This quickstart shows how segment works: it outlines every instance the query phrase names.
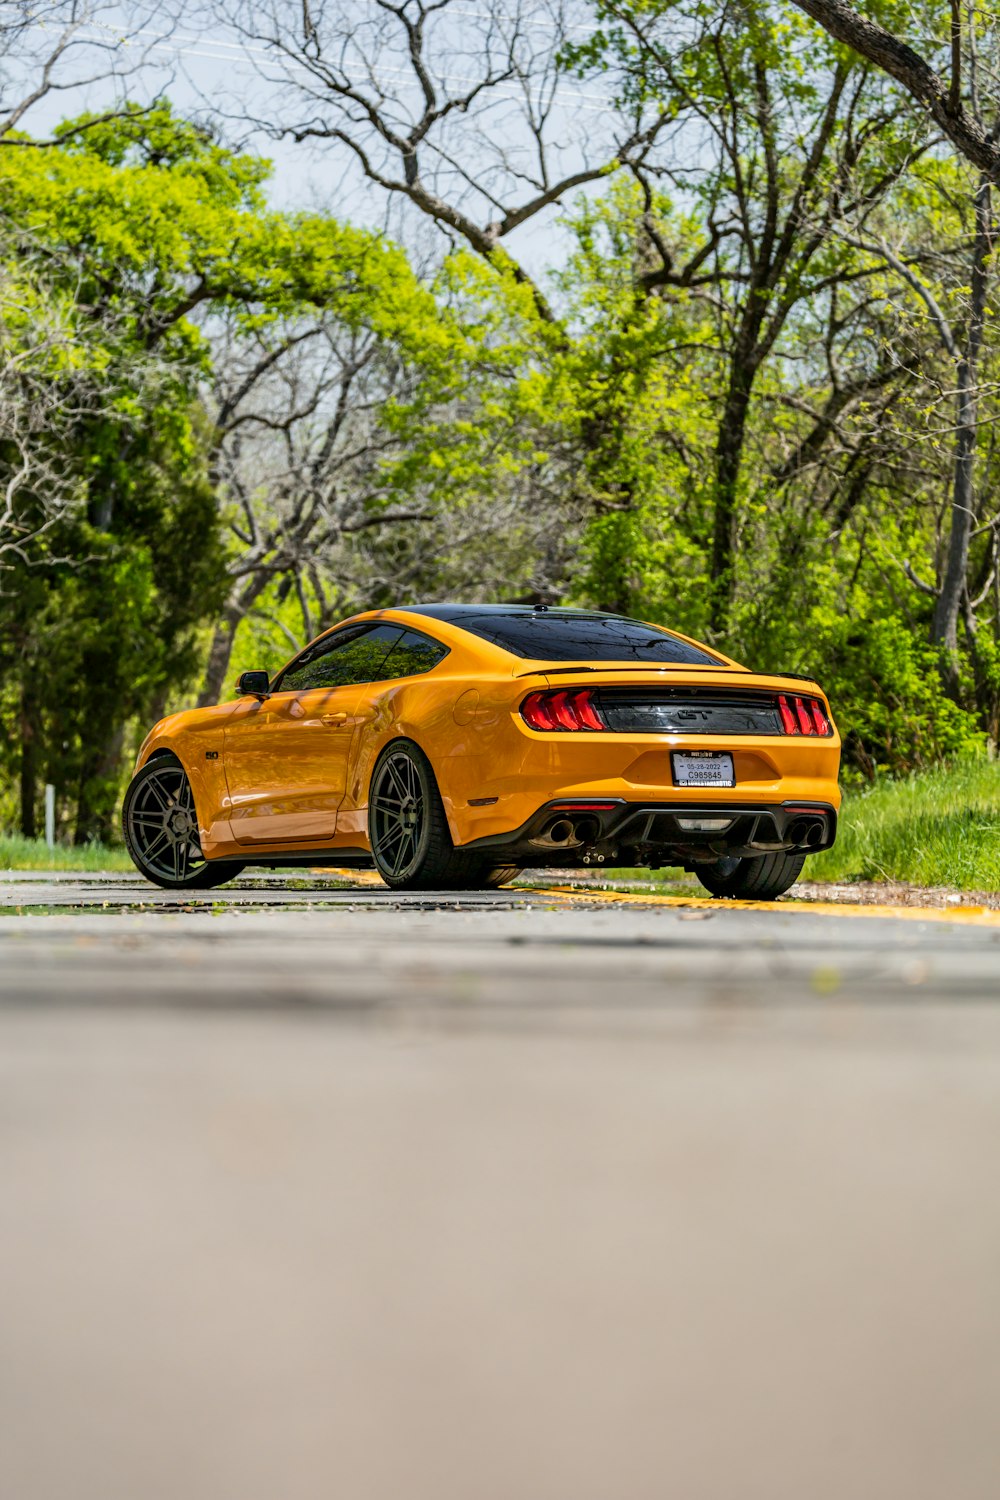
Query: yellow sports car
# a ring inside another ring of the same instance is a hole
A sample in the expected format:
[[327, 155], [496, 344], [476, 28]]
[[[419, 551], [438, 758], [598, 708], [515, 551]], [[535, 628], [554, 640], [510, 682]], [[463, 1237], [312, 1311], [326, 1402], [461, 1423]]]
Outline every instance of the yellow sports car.
[[836, 830], [840, 742], [825, 695], [810, 679], [756, 674], [682, 634], [624, 617], [578, 609], [481, 604], [434, 604], [361, 613], [321, 635], [274, 675], [260, 669], [241, 674], [235, 701], [170, 716], [156, 725], [143, 743], [122, 812], [126, 844], [140, 872], [168, 888], [210, 887], [228, 881], [246, 866], [374, 866], [388, 885], [405, 890], [499, 887], [524, 867], [683, 866], [716, 896], [773, 898], [792, 886], [808, 853], [831, 846]]

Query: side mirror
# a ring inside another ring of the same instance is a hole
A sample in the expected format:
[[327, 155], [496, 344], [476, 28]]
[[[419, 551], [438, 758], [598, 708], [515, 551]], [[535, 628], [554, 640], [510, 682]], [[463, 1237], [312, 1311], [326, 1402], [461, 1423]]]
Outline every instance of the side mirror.
[[259, 698], [265, 698], [269, 695], [270, 687], [270, 681], [269, 674], [261, 669], [243, 672], [237, 680], [237, 693], [241, 696], [253, 696]]

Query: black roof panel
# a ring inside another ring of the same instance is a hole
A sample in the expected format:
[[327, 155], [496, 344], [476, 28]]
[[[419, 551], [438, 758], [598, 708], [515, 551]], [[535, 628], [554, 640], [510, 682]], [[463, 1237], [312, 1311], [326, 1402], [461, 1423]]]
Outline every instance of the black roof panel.
[[548, 606], [540, 607], [522, 604], [500, 603], [471, 604], [465, 603], [441, 602], [437, 603], [397, 606], [398, 610], [447, 621], [460, 619], [464, 615], [502, 616], [511, 615], [529, 615], [536, 614], [542, 617], [548, 614], [590, 618], [616, 618], [603, 612], [578, 608], [559, 606]]

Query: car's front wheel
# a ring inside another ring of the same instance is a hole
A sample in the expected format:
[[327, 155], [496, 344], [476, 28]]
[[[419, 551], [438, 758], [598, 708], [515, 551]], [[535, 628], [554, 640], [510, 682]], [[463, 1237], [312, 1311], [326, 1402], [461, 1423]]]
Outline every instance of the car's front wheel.
[[516, 869], [484, 861], [482, 855], [457, 849], [453, 844], [437, 783], [429, 760], [419, 746], [409, 740], [395, 740], [379, 756], [372, 775], [369, 799], [369, 834], [374, 862], [382, 879], [393, 889], [478, 889], [499, 886], [516, 874]]
[[756, 857], [727, 857], [707, 865], [699, 865], [696, 871], [698, 880], [712, 895], [731, 898], [768, 900], [784, 894], [794, 883], [801, 872], [806, 855], [799, 853], [778, 853]]
[[153, 883], [168, 889], [211, 888], [225, 883], [239, 874], [243, 866], [231, 863], [214, 865], [206, 860], [201, 848], [192, 789], [184, 769], [172, 755], [152, 759], [136, 774], [127, 791], [123, 809], [123, 834], [129, 854], [140, 873]]

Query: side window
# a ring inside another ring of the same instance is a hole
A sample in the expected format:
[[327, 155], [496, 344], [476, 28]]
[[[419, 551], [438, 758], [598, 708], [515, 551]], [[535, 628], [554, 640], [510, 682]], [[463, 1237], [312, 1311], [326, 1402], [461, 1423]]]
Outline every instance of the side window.
[[382, 666], [386, 657], [403, 632], [399, 626], [381, 625], [340, 632], [321, 640], [301, 654], [284, 673], [274, 691], [303, 691], [369, 683], [383, 677]]
[[383, 663], [380, 675], [383, 679], [392, 679], [424, 673], [436, 665], [448, 654], [448, 648], [440, 643], [411, 630], [403, 630], [400, 637]]

